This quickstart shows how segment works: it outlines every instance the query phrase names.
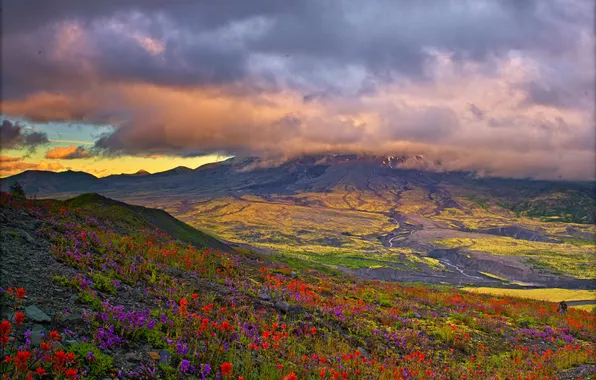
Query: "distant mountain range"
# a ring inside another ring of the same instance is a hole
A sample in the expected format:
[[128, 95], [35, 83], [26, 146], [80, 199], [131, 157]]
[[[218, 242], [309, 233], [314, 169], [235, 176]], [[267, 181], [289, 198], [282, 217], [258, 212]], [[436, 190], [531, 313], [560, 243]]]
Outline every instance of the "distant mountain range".
[[[167, 171], [150, 174], [144, 170], [134, 174], [113, 175], [99, 178], [87, 173], [71, 171], [60, 172], [28, 171], [0, 180], [0, 188], [5, 192], [13, 182], [20, 182], [28, 194], [34, 194], [39, 197], [53, 197], [64, 198], [85, 192], [97, 192], [117, 199], [143, 197], [177, 199], [194, 199], [206, 197], [252, 195], [264, 196], [310, 192], [332, 193], [339, 188], [370, 192], [399, 191], [419, 188], [446, 203], [456, 206], [450, 195], [454, 188], [484, 198], [488, 197], [509, 209], [529, 216], [581, 223], [594, 223], [595, 199], [595, 181], [557, 181], [480, 177], [471, 172], [447, 172], [435, 171], [441, 163], [427, 163], [422, 156], [312, 155], [299, 158], [280, 163], [257, 158], [235, 158], [202, 166], [194, 170], [186, 167], [178, 167]], [[413, 166], [433, 169], [422, 170]]]

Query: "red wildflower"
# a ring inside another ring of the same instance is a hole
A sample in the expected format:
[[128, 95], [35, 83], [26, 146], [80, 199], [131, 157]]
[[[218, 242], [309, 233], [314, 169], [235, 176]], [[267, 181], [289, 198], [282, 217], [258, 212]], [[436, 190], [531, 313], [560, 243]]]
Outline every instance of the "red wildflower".
[[15, 364], [18, 370], [23, 371], [27, 370], [28, 364], [28, 360], [31, 358], [32, 354], [28, 351], [18, 351], [15, 358]]
[[25, 318], [25, 317], [24, 313], [20, 312], [17, 312], [15, 315], [15, 323], [18, 325], [20, 325], [24, 322]]
[[61, 339], [60, 335], [59, 334], [56, 330], [54, 330], [49, 333], [49, 338], [54, 341], [60, 341]]
[[222, 375], [228, 378], [231, 376], [232, 372], [232, 366], [229, 362], [225, 362], [221, 365], [221, 369]]
[[9, 337], [11, 328], [11, 325], [9, 321], [5, 320], [0, 323], [0, 344], [5, 345], [7, 345], [9, 341]]
[[297, 380], [297, 376], [293, 373], [295, 372], [290, 372], [290, 374], [289, 374], [284, 377], [283, 376], [283, 380]]
[[25, 289], [21, 288], [18, 288], [16, 291], [16, 295], [18, 300], [20, 301], [24, 298], [27, 293]]
[[65, 372], [66, 377], [70, 379], [76, 379], [77, 377], [77, 370], [73, 368], [69, 368], [71, 369], [67, 369]]
[[198, 294], [194, 293], [191, 295], [191, 297], [194, 301], [198, 296]]
[[36, 372], [37, 375], [42, 376], [45, 374], [46, 374], [46, 370], [42, 367], [38, 367], [35, 372]]
[[58, 368], [59, 368], [63, 367], [66, 361], [66, 355], [64, 351], [60, 350], [60, 351], [54, 353], [54, 358], [53, 356], [54, 362], [54, 366]]

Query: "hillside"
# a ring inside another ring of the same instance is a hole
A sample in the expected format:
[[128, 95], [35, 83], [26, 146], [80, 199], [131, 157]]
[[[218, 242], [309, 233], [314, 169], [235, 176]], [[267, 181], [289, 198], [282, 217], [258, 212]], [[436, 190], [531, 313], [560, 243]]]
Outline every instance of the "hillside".
[[[127, 225], [127, 218], [91, 217], [92, 204], [107, 204], [104, 208], [128, 207], [91, 194], [68, 202], [19, 200], [2, 193], [0, 212], [2, 224], [2, 275], [0, 279], [2, 310], [2, 338], [8, 342], [4, 352], [10, 359], [0, 363], [0, 372], [25, 375], [28, 371], [54, 373], [73, 378], [103, 378], [107, 376], [130, 379], [177, 378], [312, 379], [316, 378], [409, 379], [435, 378], [504, 379], [514, 378], [555, 379], [587, 378], [596, 375], [596, 318], [593, 313], [571, 308], [565, 316], [556, 313], [556, 303], [470, 293], [449, 287], [364, 281], [336, 272], [329, 273], [271, 262], [270, 258], [242, 248], [231, 252], [203, 250], [173, 240], [158, 230], [139, 229], [137, 224]], [[13, 305], [25, 315], [10, 316]], [[48, 361], [35, 362], [34, 357], [48, 357]], [[15, 333], [13, 342], [6, 328]], [[24, 344], [18, 355], [15, 348]]]
[[[122, 179], [98, 178], [90, 188], [105, 196], [130, 203], [163, 209], [180, 220], [235, 244], [248, 245], [269, 253], [284, 262], [342, 271], [364, 278], [397, 281], [421, 281], [439, 284], [513, 285], [518, 284], [572, 288], [594, 287], [596, 268], [593, 258], [596, 208], [593, 182], [548, 181], [479, 177], [475, 173], [431, 171], [411, 168], [413, 164], [432, 169], [422, 158], [339, 155], [306, 156], [282, 163], [253, 159], [233, 159], [203, 166], [195, 170], [176, 170], [137, 177], [132, 175]], [[48, 191], [44, 195], [66, 199], [79, 192], [76, 184], [56, 192]], [[0, 181], [4, 188], [21, 177], [15, 176]], [[28, 181], [25, 186], [42, 186], [42, 182]]]
[[104, 197], [98, 194], [92, 193], [81, 195], [63, 202], [69, 206], [97, 218], [108, 219], [114, 227], [123, 228], [125, 232], [130, 234], [141, 229], [146, 229], [150, 230], [157, 229], [168, 234], [178, 240], [195, 246], [199, 248], [211, 248], [223, 250], [230, 248], [215, 238], [184, 223], [162, 210], [143, 207], [128, 204]]

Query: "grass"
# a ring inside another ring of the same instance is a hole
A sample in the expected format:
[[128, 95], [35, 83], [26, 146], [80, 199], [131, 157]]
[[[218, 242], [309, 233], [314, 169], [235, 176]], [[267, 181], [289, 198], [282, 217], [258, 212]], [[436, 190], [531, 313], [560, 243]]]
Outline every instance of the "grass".
[[589, 279], [596, 278], [596, 264], [594, 260], [594, 251], [596, 245], [579, 245], [538, 242], [496, 236], [487, 238], [454, 238], [435, 241], [437, 245], [450, 248], [460, 247], [470, 251], [476, 251], [487, 252], [496, 255], [525, 257], [528, 262], [544, 270], [566, 274], [579, 278]]
[[581, 300], [592, 300], [596, 299], [596, 290], [575, 290], [556, 288], [534, 289], [511, 289], [482, 287], [468, 287], [463, 289], [467, 291], [484, 294], [503, 295], [515, 297], [553, 302]]
[[509, 280], [505, 278], [491, 273], [485, 272], [480, 271], [479, 273], [491, 278], [493, 278], [502, 281], [506, 282]]

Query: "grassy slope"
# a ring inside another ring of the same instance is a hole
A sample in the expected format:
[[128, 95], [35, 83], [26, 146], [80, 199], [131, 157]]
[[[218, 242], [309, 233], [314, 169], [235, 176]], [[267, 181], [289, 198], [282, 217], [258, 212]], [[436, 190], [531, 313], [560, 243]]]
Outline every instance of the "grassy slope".
[[[75, 206], [63, 214], [56, 203], [21, 204], [14, 200], [9, 207], [26, 209], [45, 222], [39, 232], [53, 241], [52, 254], [79, 272], [78, 276], [58, 279], [62, 284], [80, 289], [79, 298], [90, 307], [89, 343], [115, 350], [120, 344], [113, 340], [107, 343], [102, 335], [107, 329], [128, 339], [126, 346], [137, 350], [147, 346], [167, 349], [171, 356], [170, 365], [160, 365], [158, 370], [172, 378], [188, 378], [180, 363], [185, 359], [198, 368], [205, 363], [214, 368], [208, 379], [214, 379], [222, 364], [228, 363], [234, 379], [241, 375], [248, 379], [281, 379], [294, 372], [299, 379], [341, 378], [343, 371], [348, 378], [391, 379], [401, 376], [414, 379], [435, 378], [504, 379], [522, 377], [546, 379], [555, 378], [562, 370], [596, 362], [594, 315], [580, 310], [570, 310], [566, 316], [557, 315], [555, 303], [466, 293], [454, 288], [362, 281], [346, 277], [330, 277], [319, 272], [280, 265], [253, 253], [200, 252], [182, 244], [155, 240], [153, 233], [131, 239], [105, 224], [105, 219], [91, 224]], [[126, 289], [112, 285], [113, 276], [145, 291], [146, 315], [133, 329], [129, 327], [130, 311], [112, 307], [105, 299], [107, 290], [113, 292], [116, 303]], [[262, 291], [299, 308], [300, 312], [281, 313], [270, 303], [260, 301]], [[78, 246], [103, 253], [80, 257], [74, 254]], [[103, 262], [117, 263], [115, 270], [98, 272]], [[83, 285], [82, 278], [94, 280], [91, 286]]]
[[116, 223], [136, 229], [146, 228], [151, 229], [159, 229], [176, 239], [193, 245], [202, 248], [228, 249], [227, 246], [215, 238], [188, 225], [173, 217], [165, 211], [141, 206], [132, 205], [107, 198], [95, 193], [87, 193], [65, 201], [70, 207], [78, 208], [95, 217], [102, 218], [107, 218]]

